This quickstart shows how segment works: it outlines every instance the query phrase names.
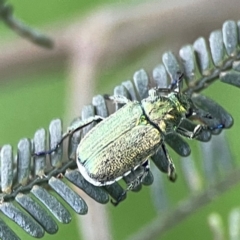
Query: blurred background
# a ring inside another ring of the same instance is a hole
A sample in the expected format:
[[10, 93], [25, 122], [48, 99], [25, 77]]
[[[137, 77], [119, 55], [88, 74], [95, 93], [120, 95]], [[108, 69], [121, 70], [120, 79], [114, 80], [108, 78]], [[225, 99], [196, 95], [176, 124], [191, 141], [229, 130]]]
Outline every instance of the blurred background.
[[[0, 110], [1, 114], [0, 135], [0, 145], [10, 144], [16, 149], [17, 141], [24, 137], [32, 138], [35, 131], [40, 127], [48, 128], [49, 122], [55, 118], [62, 118], [66, 128], [73, 118], [80, 115], [82, 106], [90, 103], [94, 94], [112, 93], [114, 86], [124, 81], [132, 78], [134, 72], [143, 68], [152, 76], [152, 69], [160, 63], [164, 52], [170, 50], [177, 55], [180, 48], [184, 45], [193, 43], [200, 35], [207, 39], [211, 31], [222, 28], [223, 21], [231, 19], [240, 20], [240, 2], [235, 0], [227, 1], [185, 0], [181, 1], [167, 0], [156, 1], [126, 0], [104, 0], [94, 1], [72, 0], [43, 0], [39, 1], [25, 0], [8, 0], [14, 6], [14, 15], [33, 28], [40, 30], [53, 39], [54, 43], [54, 48], [50, 50], [38, 46], [18, 36], [2, 23], [0, 27], [1, 36], [0, 53]], [[191, 198], [213, 184], [200, 176], [201, 186], [194, 193], [190, 192], [182, 171], [181, 161], [194, 161], [199, 174], [203, 174], [203, 161], [208, 161], [208, 156], [199, 154], [201, 148], [196, 141], [188, 141], [192, 149], [192, 157], [185, 159], [181, 158], [170, 149], [170, 153], [176, 165], [179, 178], [175, 184], [168, 182], [165, 175], [157, 171], [154, 187], [145, 187], [138, 193], [129, 193], [127, 199], [116, 208], [109, 204], [105, 206], [86, 200], [89, 206], [89, 214], [85, 216], [78, 216], [71, 211], [74, 217], [72, 223], [67, 225], [59, 224], [59, 232], [55, 235], [45, 234], [44, 239], [52, 240], [57, 239], [126, 239], [142, 229], [160, 216], [164, 217], [176, 209], [181, 201]], [[233, 188], [221, 194], [213, 193], [212, 200], [206, 205], [196, 209], [185, 219], [179, 222], [161, 235], [161, 240], [180, 239], [213, 239], [216, 220], [220, 222], [226, 240], [229, 236], [229, 217], [232, 210], [239, 207], [240, 197], [238, 193], [240, 184], [236, 184]], [[239, 145], [240, 118], [239, 109], [240, 105], [238, 89], [219, 83], [215, 83], [203, 93], [222, 105], [234, 118], [234, 125], [230, 130], [224, 131], [227, 141], [218, 143], [218, 148], [223, 148], [226, 143], [230, 148], [229, 159], [235, 167], [240, 158]], [[32, 239], [13, 223], [9, 223], [22, 239]], [[218, 157], [213, 157], [216, 165], [218, 164]], [[150, 239], [160, 239], [157, 234]], [[159, 225], [163, 221], [159, 217]], [[219, 179], [214, 179], [215, 184]], [[159, 192], [155, 189], [159, 186]], [[98, 231], [101, 225], [102, 231]]]

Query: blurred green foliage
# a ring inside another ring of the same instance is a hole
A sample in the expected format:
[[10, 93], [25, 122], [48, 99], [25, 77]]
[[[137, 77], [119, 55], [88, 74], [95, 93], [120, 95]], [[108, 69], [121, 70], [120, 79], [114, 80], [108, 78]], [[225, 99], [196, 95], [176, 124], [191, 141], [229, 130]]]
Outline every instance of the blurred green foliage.
[[45, 0], [37, 1], [25, 0], [21, 1], [15, 0], [9, 0], [8, 2], [14, 6], [16, 16], [21, 18], [25, 22], [30, 24], [39, 25], [44, 25], [52, 22], [59, 21], [63, 21], [70, 20], [74, 17], [80, 17], [86, 14], [88, 11], [98, 7], [104, 4], [119, 2], [119, 0], [112, 0], [114, 1], [106, 0], [92, 1], [78, 0], [80, 1], [74, 0], [50, 0], [52, 1]]

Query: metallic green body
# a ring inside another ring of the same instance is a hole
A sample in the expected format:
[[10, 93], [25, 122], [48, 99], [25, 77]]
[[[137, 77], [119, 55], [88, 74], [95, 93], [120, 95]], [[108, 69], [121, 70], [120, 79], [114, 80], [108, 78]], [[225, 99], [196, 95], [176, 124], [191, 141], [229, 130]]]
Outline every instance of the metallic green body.
[[133, 169], [142, 164], [151, 156], [156, 152], [161, 145], [167, 133], [175, 130], [186, 112], [188, 107], [181, 103], [178, 99], [176, 93], [171, 93], [165, 97], [156, 96], [156, 91], [150, 92], [149, 97], [139, 102], [127, 102], [121, 109], [102, 121], [90, 131], [86, 135], [80, 143], [77, 150], [77, 160], [78, 166], [85, 179], [97, 186], [108, 185], [119, 179]]

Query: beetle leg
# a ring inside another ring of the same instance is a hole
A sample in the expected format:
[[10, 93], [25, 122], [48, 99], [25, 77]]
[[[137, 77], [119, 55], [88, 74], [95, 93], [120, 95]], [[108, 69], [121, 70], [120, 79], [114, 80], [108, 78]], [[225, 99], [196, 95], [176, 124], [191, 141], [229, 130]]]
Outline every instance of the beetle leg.
[[122, 95], [114, 95], [112, 96], [108, 96], [108, 99], [114, 102], [115, 103], [124, 104], [126, 104], [132, 101], [130, 100], [124, 96]]
[[177, 72], [177, 74], [176, 79], [172, 79], [171, 83], [168, 87], [164, 88], [158, 88], [156, 89], [158, 92], [169, 93], [173, 91], [174, 90], [176, 92], [180, 92], [180, 84], [183, 79], [184, 74], [181, 72]]
[[200, 133], [203, 129], [207, 129], [207, 127], [203, 125], [199, 124], [194, 128], [194, 130], [192, 131], [188, 131], [187, 129], [179, 127], [176, 130], [176, 132], [183, 136], [191, 139], [194, 138], [200, 134]]
[[190, 137], [190, 138], [194, 138], [199, 135], [202, 130], [208, 128], [206, 126], [198, 124], [194, 129], [191, 136]]
[[183, 136], [191, 139], [195, 138], [200, 134], [202, 130], [211, 130], [222, 129], [224, 128], [224, 124], [220, 124], [215, 127], [211, 127], [204, 125], [199, 124], [192, 130], [194, 131], [188, 131], [187, 129], [179, 127], [176, 130], [176, 132]]
[[149, 160], [147, 160], [141, 165], [143, 168], [143, 169], [136, 177], [133, 181], [129, 183], [127, 188], [119, 197], [116, 201], [111, 200], [111, 203], [115, 206], [116, 206], [122, 201], [126, 198], [126, 196], [127, 192], [135, 188], [141, 184], [142, 180], [147, 176], [150, 168], [149, 167]]
[[162, 143], [162, 148], [165, 155], [169, 163], [168, 166], [168, 176], [170, 181], [174, 182], [176, 180], [177, 176], [176, 172], [175, 171], [175, 167], [171, 158], [164, 143]]
[[[196, 109], [191, 109], [191, 113], [188, 115], [186, 115], [186, 119], [187, 118], [191, 117], [192, 119], [199, 120], [207, 125], [208, 125], [208, 120], [214, 120], [213, 116], [210, 113], [206, 112], [203, 110], [195, 108]], [[225, 127], [224, 123], [220, 123], [215, 126], [211, 127], [212, 126], [203, 126], [203, 128], [210, 130], [214, 130], [221, 129], [225, 128]]]
[[145, 161], [142, 165], [137, 168], [138, 169], [140, 170], [139, 174], [136, 170], [134, 173], [136, 177], [133, 180], [133, 181], [128, 184], [127, 191], [131, 190], [135, 188], [140, 185], [142, 181], [148, 174], [150, 168], [149, 165], [149, 160]]
[[144, 171], [141, 177], [141, 183], [142, 181], [148, 174], [150, 170], [150, 161], [148, 160], [146, 161], [142, 164], [142, 166]]
[[143, 175], [139, 176], [137, 176], [133, 181], [129, 183], [127, 188], [126, 191], [126, 192], [132, 190], [141, 184], [141, 179]]
[[33, 153], [33, 156], [41, 156], [48, 155], [54, 152], [58, 149], [65, 139], [71, 135], [75, 132], [88, 125], [92, 123], [93, 122], [99, 122], [103, 120], [104, 118], [100, 116], [96, 115], [91, 117], [90, 117], [86, 119], [77, 121], [77, 122], [70, 127], [68, 129], [66, 133], [64, 133], [61, 139], [56, 145], [55, 147], [47, 151], [37, 152], [38, 153]]
[[[127, 191], [131, 190], [135, 188], [140, 185], [143, 179], [148, 175], [150, 168], [150, 163], [148, 159], [147, 161], [145, 161], [142, 165], [137, 168], [136, 167], [136, 171], [132, 171], [135, 175], [136, 177], [128, 184]], [[138, 173], [137, 171], [138, 169], [139, 171]]]

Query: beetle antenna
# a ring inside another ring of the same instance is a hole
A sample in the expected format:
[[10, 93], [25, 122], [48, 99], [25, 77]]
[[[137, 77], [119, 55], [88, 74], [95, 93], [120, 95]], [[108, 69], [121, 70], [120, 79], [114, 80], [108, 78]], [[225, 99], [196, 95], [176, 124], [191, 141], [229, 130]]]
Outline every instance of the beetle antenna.
[[180, 83], [182, 82], [184, 74], [182, 73], [184, 72], [177, 72], [178, 77], [176, 78], [178, 79], [173, 79], [169, 87], [171, 90], [179, 93], [180, 91]]
[[70, 136], [75, 132], [78, 131], [83, 128], [89, 125], [94, 122], [98, 123], [104, 119], [103, 117], [96, 115], [92, 117], [87, 118], [89, 119], [83, 120], [81, 119], [78, 121], [73, 125], [69, 127], [67, 132], [62, 135], [62, 137], [58, 143], [52, 149], [45, 151], [36, 152], [32, 153], [32, 156], [43, 156], [52, 154], [52, 153], [57, 151], [58, 149], [62, 144], [64, 140]]

